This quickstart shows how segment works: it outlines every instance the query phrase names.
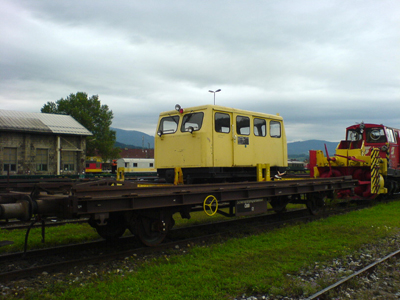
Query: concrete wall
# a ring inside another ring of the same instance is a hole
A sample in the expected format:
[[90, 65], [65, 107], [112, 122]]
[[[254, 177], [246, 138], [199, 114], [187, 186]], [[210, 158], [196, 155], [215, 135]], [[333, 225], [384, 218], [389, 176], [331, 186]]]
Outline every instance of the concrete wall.
[[[58, 136], [54, 135], [30, 133], [10, 132], [0, 132], [0, 175], [7, 175], [7, 168], [5, 171], [5, 165], [11, 169], [10, 163], [14, 159], [10, 158], [10, 153], [16, 153], [16, 161], [9, 175], [23, 174], [42, 175], [72, 174], [80, 174], [84, 171], [85, 165], [86, 139], [84, 136], [70, 135], [62, 135]], [[58, 140], [60, 143], [60, 150], [58, 147]], [[60, 164], [56, 163], [60, 157]], [[58, 165], [60, 170], [56, 170]]]

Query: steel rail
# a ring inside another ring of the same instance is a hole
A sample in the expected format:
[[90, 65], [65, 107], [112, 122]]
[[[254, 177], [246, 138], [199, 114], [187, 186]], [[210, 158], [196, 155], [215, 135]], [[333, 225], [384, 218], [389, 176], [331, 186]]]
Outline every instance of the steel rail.
[[318, 292], [310, 296], [307, 300], [311, 300], [316, 299], [321, 296], [347, 282], [353, 278], [357, 276], [370, 270], [380, 264], [393, 257], [400, 255], [400, 250], [397, 250], [367, 266], [360, 270], [337, 282]]

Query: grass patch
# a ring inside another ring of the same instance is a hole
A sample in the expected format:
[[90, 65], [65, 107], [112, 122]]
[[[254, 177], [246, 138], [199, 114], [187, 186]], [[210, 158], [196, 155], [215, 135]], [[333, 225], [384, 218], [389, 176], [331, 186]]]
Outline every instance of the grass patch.
[[231, 239], [221, 244], [217, 244], [206, 247], [195, 247], [185, 255], [174, 255], [161, 257], [150, 261], [138, 262], [132, 257], [130, 263], [137, 267], [98, 274], [90, 280], [69, 285], [59, 283], [46, 287], [44, 291], [31, 292], [25, 296], [30, 299], [172, 299], [232, 299], [240, 293], [267, 293], [282, 290], [285, 284], [286, 274], [295, 273], [305, 266], [351, 253], [366, 243], [373, 243], [384, 237], [398, 233], [400, 229], [400, 201], [376, 206], [371, 208], [306, 224], [291, 226], [266, 233], [239, 239]]
[[[41, 228], [32, 228], [29, 234], [28, 245], [28, 249], [40, 249], [55, 246], [76, 243], [87, 241], [95, 240], [100, 238], [95, 230], [86, 223], [82, 223], [80, 224], [66, 224], [61, 226], [49, 227], [46, 228], [45, 237], [45, 243], [42, 243]], [[7, 240], [14, 241], [14, 244], [6, 246], [0, 247], [0, 253], [5, 253], [23, 251], [25, 240], [26, 229], [6, 230], [0, 228], [0, 240]]]

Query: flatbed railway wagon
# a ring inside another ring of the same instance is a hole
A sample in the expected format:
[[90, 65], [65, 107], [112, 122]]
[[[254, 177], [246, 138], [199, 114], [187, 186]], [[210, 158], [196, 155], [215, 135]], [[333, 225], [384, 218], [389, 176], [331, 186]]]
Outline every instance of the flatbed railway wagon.
[[283, 202], [286, 206], [286, 199], [290, 199], [294, 203], [306, 204], [311, 209], [318, 209], [325, 196], [335, 190], [354, 188], [357, 182], [348, 177], [285, 181], [274, 181], [206, 184], [153, 186], [149, 185], [141, 187], [131, 182], [120, 182], [109, 180], [74, 184], [68, 188], [65, 186], [56, 191], [56, 185], [45, 183], [37, 184], [31, 193], [20, 193], [16, 191], [0, 194], [0, 220], [17, 219], [28, 221], [34, 218], [38, 221], [50, 217], [57, 217], [61, 219], [73, 219], [88, 218], [90, 225], [95, 228], [101, 237], [111, 240], [121, 237], [128, 229], [146, 246], [154, 246], [162, 242], [169, 231], [174, 225], [174, 214], [178, 213], [183, 218], [190, 218], [192, 212], [202, 211], [210, 216], [219, 213], [227, 217], [262, 214], [267, 212], [267, 203], [271, 201]]

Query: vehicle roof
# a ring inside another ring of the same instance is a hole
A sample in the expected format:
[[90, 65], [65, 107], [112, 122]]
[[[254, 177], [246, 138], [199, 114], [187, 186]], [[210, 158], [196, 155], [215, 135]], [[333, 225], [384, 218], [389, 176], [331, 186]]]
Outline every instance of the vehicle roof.
[[[183, 114], [192, 112], [193, 111], [208, 110], [212, 109], [216, 111], [223, 111], [248, 115], [255, 116], [257, 116], [279, 120], [283, 120], [283, 117], [279, 116], [279, 114], [273, 115], [275, 114], [269, 114], [260, 112], [256, 112], [233, 108], [216, 105], [200, 105], [202, 106], [186, 107], [182, 107], [184, 110]], [[175, 110], [171, 110], [169, 111], [161, 112], [159, 117], [164, 116], [180, 114]]]
[[[386, 126], [382, 124], [365, 123], [363, 123], [366, 129], [367, 128], [379, 127], [382, 128], [389, 128], [397, 130], [400, 130], [393, 127], [387, 126]], [[352, 125], [346, 128], [347, 129], [355, 129], [360, 127], [361, 123], [359, 124]]]
[[121, 160], [129, 162], [130, 161], [145, 161], [154, 160], [154, 158], [120, 158], [117, 160]]

